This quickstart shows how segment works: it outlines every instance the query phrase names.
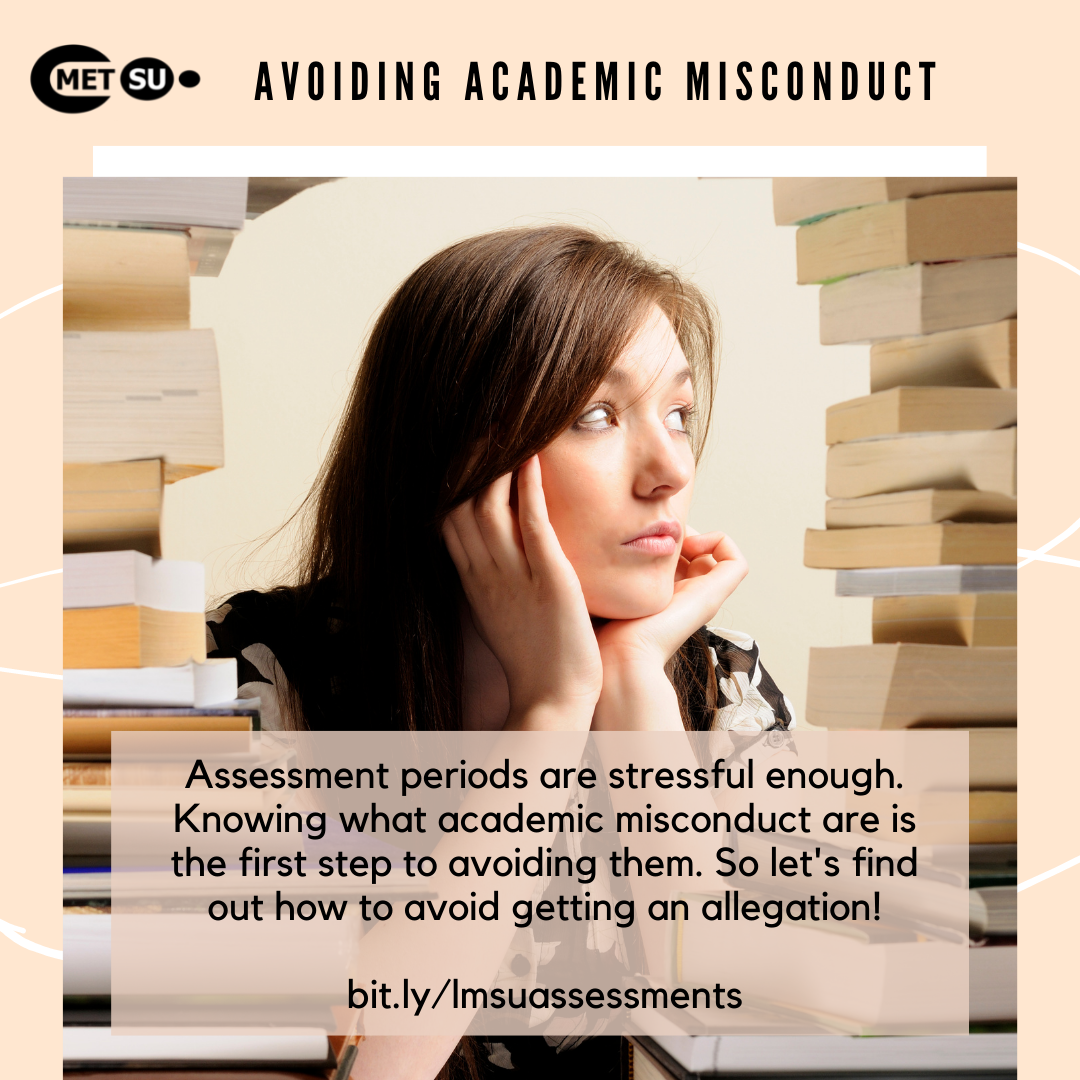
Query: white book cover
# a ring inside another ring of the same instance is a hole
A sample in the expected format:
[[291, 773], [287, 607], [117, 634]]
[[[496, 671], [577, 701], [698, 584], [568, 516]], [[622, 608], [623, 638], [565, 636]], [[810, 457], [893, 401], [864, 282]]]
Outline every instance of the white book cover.
[[203, 612], [205, 605], [205, 568], [199, 561], [156, 559], [137, 551], [122, 550], [63, 555], [65, 609], [135, 605], [174, 612]]

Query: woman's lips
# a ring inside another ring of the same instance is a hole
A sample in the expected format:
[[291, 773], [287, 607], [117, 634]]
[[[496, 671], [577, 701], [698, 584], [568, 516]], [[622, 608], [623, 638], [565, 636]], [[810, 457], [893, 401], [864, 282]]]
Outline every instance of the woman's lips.
[[656, 523], [622, 544], [623, 548], [628, 548], [653, 556], [669, 556], [679, 551], [682, 531], [680, 524], [676, 521], [662, 521]]

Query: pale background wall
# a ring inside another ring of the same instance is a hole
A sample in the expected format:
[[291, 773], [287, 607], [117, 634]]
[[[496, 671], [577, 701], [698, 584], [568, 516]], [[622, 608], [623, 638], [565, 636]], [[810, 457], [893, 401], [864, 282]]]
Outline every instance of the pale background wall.
[[235, 243], [219, 279], [192, 279], [192, 326], [214, 328], [219, 349], [225, 417], [226, 468], [170, 486], [166, 496], [165, 556], [206, 561], [210, 596], [275, 583], [290, 547], [287, 534], [256, 551], [251, 543], [277, 528], [306, 493], [327, 447], [372, 319], [398, 283], [424, 258], [456, 240], [491, 228], [558, 220], [593, 224], [692, 276], [717, 302], [723, 325], [723, 345], [714, 422], [697, 482], [691, 523], [701, 531], [722, 528], [733, 536], [749, 560], [751, 572], [716, 620], [759, 639], [764, 662], [802, 717], [809, 646], [856, 644], [870, 641], [869, 601], [834, 597], [834, 574], [802, 566], [803, 531], [823, 525], [826, 406], [869, 392], [867, 347], [818, 345], [817, 288], [795, 286], [794, 230], [773, 225], [769, 180], [347, 180], [313, 188], [247, 225]]

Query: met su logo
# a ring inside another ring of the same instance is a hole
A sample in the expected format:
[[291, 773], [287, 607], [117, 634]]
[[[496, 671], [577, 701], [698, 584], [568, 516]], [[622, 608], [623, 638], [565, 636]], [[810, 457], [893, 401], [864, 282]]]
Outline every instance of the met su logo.
[[[48, 51], [36, 60], [31, 73], [31, 88], [41, 103], [56, 111], [71, 114], [88, 112], [103, 105], [117, 87], [136, 100], [153, 101], [163, 97], [174, 87], [174, 76], [171, 67], [163, 61], [152, 57], [140, 57], [127, 63], [119, 72], [106, 55], [91, 47], [80, 45], [65, 45]], [[195, 70], [183, 70], [175, 80], [181, 87], [194, 88], [200, 83], [200, 76]]]

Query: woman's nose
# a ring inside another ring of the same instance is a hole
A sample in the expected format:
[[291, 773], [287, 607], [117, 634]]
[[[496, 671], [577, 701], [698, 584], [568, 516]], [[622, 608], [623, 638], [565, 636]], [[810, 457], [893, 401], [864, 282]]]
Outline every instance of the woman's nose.
[[672, 495], [683, 489], [692, 479], [694, 471], [693, 459], [683, 436], [678, 435], [663, 425], [649, 428], [647, 435], [643, 434], [636, 471], [634, 490], [639, 497], [654, 497], [662, 495]]

